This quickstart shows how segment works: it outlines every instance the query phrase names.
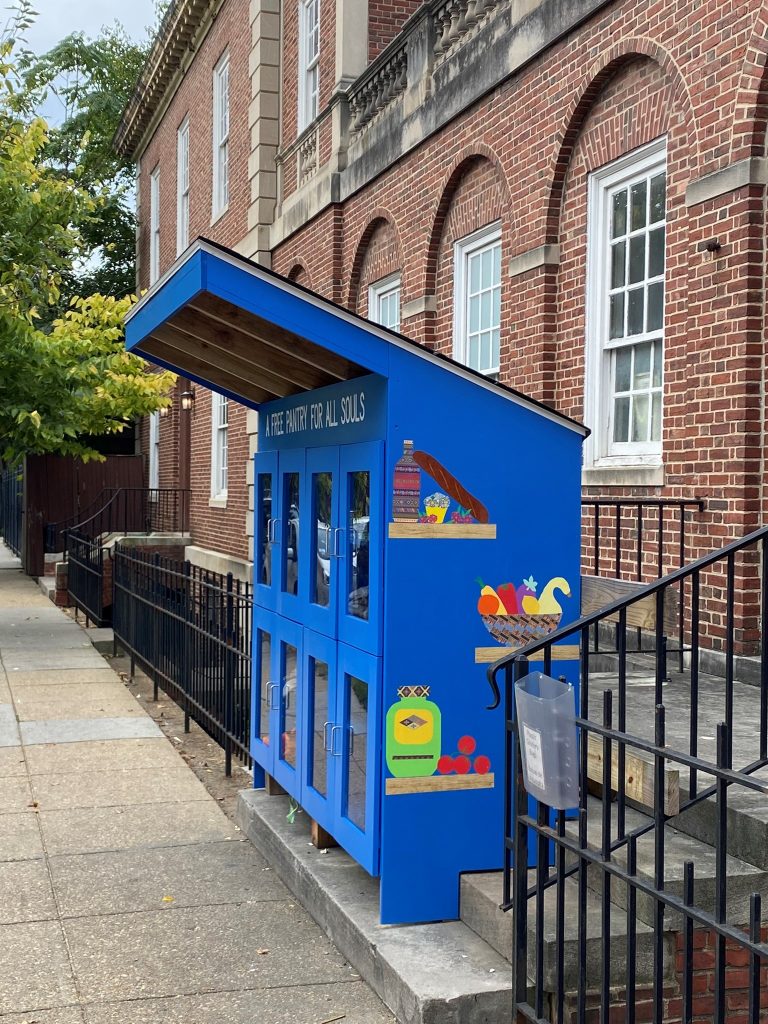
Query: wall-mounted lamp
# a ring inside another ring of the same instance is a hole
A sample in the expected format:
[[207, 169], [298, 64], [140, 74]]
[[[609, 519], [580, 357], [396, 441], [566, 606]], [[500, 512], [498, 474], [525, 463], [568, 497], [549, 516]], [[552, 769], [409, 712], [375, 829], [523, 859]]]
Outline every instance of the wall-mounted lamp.
[[159, 412], [159, 416], [162, 418], [166, 418], [169, 414], [171, 409], [171, 405], [160, 407]]
[[181, 406], [184, 411], [189, 411], [194, 408], [195, 398], [195, 391], [194, 390], [186, 391], [181, 393]]
[[699, 251], [708, 253], [714, 255], [721, 251], [722, 245], [718, 238], [713, 238], [699, 243], [698, 247]]

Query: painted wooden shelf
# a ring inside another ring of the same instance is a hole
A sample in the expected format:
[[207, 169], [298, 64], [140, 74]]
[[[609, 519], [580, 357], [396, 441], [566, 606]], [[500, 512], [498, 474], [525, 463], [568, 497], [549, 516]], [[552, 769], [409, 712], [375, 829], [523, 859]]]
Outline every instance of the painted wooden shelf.
[[484, 539], [495, 540], [497, 528], [495, 524], [429, 523], [399, 523], [395, 522], [389, 524], [389, 538], [394, 539]]
[[[493, 664], [503, 657], [514, 652], [517, 648], [507, 647], [499, 645], [495, 647], [479, 647], [475, 649], [475, 664]], [[579, 661], [579, 645], [556, 645], [551, 648], [552, 661]], [[544, 651], [539, 651], [530, 656], [528, 660], [532, 662], [544, 662]]]
[[440, 792], [451, 792], [467, 790], [489, 789], [494, 787], [495, 777], [493, 773], [480, 774], [434, 776], [415, 778], [390, 778], [386, 780], [386, 795], [401, 795]]

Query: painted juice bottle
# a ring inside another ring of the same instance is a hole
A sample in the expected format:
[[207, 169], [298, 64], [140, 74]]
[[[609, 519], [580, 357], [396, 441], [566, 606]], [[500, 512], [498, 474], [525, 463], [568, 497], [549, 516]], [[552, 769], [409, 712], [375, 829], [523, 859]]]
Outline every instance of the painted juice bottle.
[[421, 471], [413, 457], [414, 441], [405, 439], [403, 455], [395, 465], [394, 473], [392, 514], [394, 522], [417, 522], [419, 517], [421, 480]]
[[397, 778], [413, 778], [429, 776], [435, 773], [441, 753], [441, 713], [439, 707], [429, 699], [430, 687], [418, 685], [398, 687], [399, 701], [391, 706], [387, 714], [386, 725], [386, 753], [387, 765], [392, 775]]

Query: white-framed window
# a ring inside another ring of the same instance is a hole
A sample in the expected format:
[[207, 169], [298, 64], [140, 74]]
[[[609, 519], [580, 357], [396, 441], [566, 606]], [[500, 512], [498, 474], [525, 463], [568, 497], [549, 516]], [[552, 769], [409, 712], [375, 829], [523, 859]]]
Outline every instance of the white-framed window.
[[159, 458], [160, 436], [160, 416], [159, 411], [155, 411], [149, 414], [149, 465], [148, 469], [149, 485], [149, 489], [155, 491], [159, 486]]
[[189, 245], [190, 201], [190, 154], [189, 150], [190, 134], [189, 116], [187, 116], [179, 127], [177, 135], [177, 255], [181, 254]]
[[150, 266], [149, 270], [150, 286], [158, 279], [160, 270], [160, 169], [159, 165], [151, 172], [150, 179]]
[[214, 221], [226, 211], [229, 201], [229, 54], [225, 53], [214, 68], [213, 85], [213, 217]]
[[587, 451], [587, 462], [596, 465], [660, 465], [662, 449], [664, 337], [664, 299], [666, 184], [666, 145], [663, 139], [630, 153], [589, 176], [587, 285], [587, 340], [585, 367], [585, 416], [593, 431]]
[[501, 227], [498, 223], [482, 229], [456, 242], [454, 248], [454, 358], [472, 368], [488, 375], [497, 374], [499, 370], [500, 354], [501, 249]]
[[212, 393], [212, 449], [211, 472], [211, 497], [216, 498], [226, 498], [228, 487], [228, 399], [220, 394]]
[[399, 332], [400, 326], [401, 279], [399, 274], [393, 274], [371, 285], [369, 289], [368, 306], [369, 320], [391, 329]]
[[298, 131], [303, 131], [318, 115], [319, 77], [320, 21], [320, 7], [319, 0], [299, 0], [299, 79], [298, 102]]

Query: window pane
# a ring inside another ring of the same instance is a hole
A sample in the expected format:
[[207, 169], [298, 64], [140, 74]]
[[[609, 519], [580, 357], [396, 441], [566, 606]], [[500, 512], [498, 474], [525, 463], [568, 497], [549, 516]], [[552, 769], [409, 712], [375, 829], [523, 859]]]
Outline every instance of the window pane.
[[665, 172], [654, 176], [651, 180], [651, 199], [650, 222], [653, 223], [665, 219], [665, 199], [666, 177]]
[[611, 237], [616, 238], [622, 235], [626, 234], [627, 220], [627, 191], [623, 190], [614, 194], [612, 208], [612, 230]]
[[328, 665], [320, 660], [310, 659], [310, 683], [312, 690], [310, 743], [312, 743], [310, 785], [321, 795], [327, 795], [327, 764], [326, 735], [328, 731], [326, 725], [329, 721], [328, 684]]
[[661, 441], [661, 415], [662, 397], [661, 393], [655, 393], [652, 398], [652, 413], [651, 436], [651, 440], [657, 442]]
[[610, 301], [610, 338], [612, 339], [624, 337], [624, 292], [611, 296]]
[[481, 296], [481, 305], [480, 326], [482, 330], [488, 330], [491, 326], [491, 309], [492, 305], [491, 292], [483, 292]]
[[643, 180], [632, 185], [631, 190], [631, 230], [636, 230], [645, 226], [647, 213], [646, 207], [647, 203], [647, 182]]
[[648, 395], [635, 395], [633, 402], [633, 407], [632, 442], [644, 442], [648, 440], [648, 420], [649, 404]]
[[262, 740], [265, 744], [269, 744], [269, 723], [271, 674], [270, 670], [271, 664], [271, 638], [269, 633], [259, 629], [260, 649], [258, 655], [260, 662], [260, 693], [258, 713], [259, 719], [256, 724], [256, 736]]
[[663, 360], [662, 351], [662, 342], [660, 340], [653, 342], [653, 387], [660, 387], [662, 384], [662, 364]]
[[316, 524], [315, 541], [315, 549], [313, 559], [315, 570], [314, 575], [311, 579], [312, 588], [311, 601], [323, 607], [328, 607], [330, 598], [331, 546], [331, 514], [333, 479], [331, 473], [324, 472], [312, 475], [312, 484], [314, 515]]
[[480, 367], [483, 371], [489, 369], [491, 365], [491, 336], [490, 332], [485, 332], [481, 335], [480, 354]]
[[285, 592], [294, 595], [298, 593], [300, 568], [299, 559], [299, 473], [286, 473], [284, 479], [284, 500], [285, 514], [283, 555], [284, 559], [283, 575]]
[[644, 297], [645, 289], [641, 287], [628, 292], [628, 308], [627, 335], [630, 336], [642, 333], [644, 329]]
[[616, 393], [627, 392], [630, 390], [632, 349], [628, 347], [619, 349], [616, 353], [614, 390]]
[[296, 766], [296, 710], [298, 701], [297, 686], [297, 653], [296, 648], [289, 644], [283, 644], [283, 673], [281, 681], [280, 721], [280, 758], [294, 767]]
[[648, 291], [648, 321], [647, 330], [649, 331], [661, 329], [663, 322], [663, 293], [664, 287], [663, 282], [658, 282], [649, 286]]
[[639, 282], [645, 279], [645, 252], [646, 244], [645, 235], [641, 234], [630, 239], [629, 281], [630, 284]]
[[493, 300], [492, 303], [492, 326], [495, 328], [500, 325], [500, 310], [501, 288], [494, 288], [492, 295]]
[[501, 247], [499, 243], [493, 247], [493, 280], [496, 285], [500, 282], [500, 265]]
[[478, 255], [469, 256], [469, 275], [470, 285], [469, 283], [470, 294], [474, 294], [480, 290], [480, 285], [481, 261]]
[[469, 331], [474, 334], [480, 330], [480, 301], [479, 297], [473, 297], [469, 303]]
[[624, 287], [625, 281], [626, 242], [622, 240], [612, 246], [611, 288]]
[[345, 676], [348, 683], [348, 695], [347, 702], [349, 730], [348, 734], [347, 789], [346, 816], [364, 832], [366, 825], [367, 761], [368, 721], [368, 708], [369, 690], [368, 683], [353, 676]]
[[500, 333], [498, 329], [496, 329], [492, 332], [491, 339], [491, 355], [489, 367], [494, 369], [499, 367], [500, 359]]
[[493, 251], [487, 248], [481, 255], [482, 266], [481, 279], [482, 287], [487, 289], [491, 287], [493, 283]]
[[347, 609], [350, 615], [367, 620], [369, 613], [369, 589], [370, 473], [361, 471], [348, 474], [349, 506], [347, 510], [347, 547], [348, 581]]
[[648, 277], [655, 277], [663, 275], [664, 269], [665, 227], [662, 227], [649, 232], [649, 256]]
[[479, 334], [470, 336], [467, 356], [468, 364], [472, 369], [480, 369], [480, 364], [479, 351], [480, 347], [479, 338]]
[[647, 390], [650, 386], [651, 344], [642, 344], [634, 347], [633, 390]]
[[261, 550], [260, 581], [263, 585], [271, 586], [271, 546], [269, 534], [271, 528], [272, 506], [272, 474], [260, 474], [259, 479], [259, 497]]
[[629, 439], [629, 419], [630, 401], [629, 397], [623, 397], [615, 400], [614, 413], [614, 435], [613, 440], [616, 442], [627, 442]]

